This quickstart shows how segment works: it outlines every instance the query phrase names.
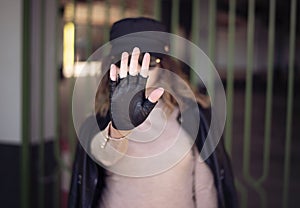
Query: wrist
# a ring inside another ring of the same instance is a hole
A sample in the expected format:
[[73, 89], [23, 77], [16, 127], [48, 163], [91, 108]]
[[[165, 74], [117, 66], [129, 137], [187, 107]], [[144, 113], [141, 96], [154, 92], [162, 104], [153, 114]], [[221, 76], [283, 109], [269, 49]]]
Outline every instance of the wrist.
[[118, 139], [124, 138], [126, 136], [132, 131], [130, 130], [121, 130], [115, 129], [111, 123], [110, 122], [109, 127], [108, 135], [113, 138]]

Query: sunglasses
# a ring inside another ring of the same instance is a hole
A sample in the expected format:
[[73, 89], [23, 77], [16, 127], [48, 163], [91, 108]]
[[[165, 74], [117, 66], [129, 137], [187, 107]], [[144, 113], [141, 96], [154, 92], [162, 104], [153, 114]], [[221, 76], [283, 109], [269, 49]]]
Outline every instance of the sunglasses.
[[[159, 63], [160, 65], [161, 60], [162, 59], [154, 56], [150, 56], [150, 61], [149, 65], [150, 67], [154, 67], [158, 65]], [[143, 60], [144, 54], [142, 54], [139, 56], [138, 63], [141, 67], [142, 66], [142, 62]], [[120, 58], [119, 61], [115, 62], [114, 64], [119, 68], [120, 68], [121, 62]], [[129, 66], [131, 58], [131, 56], [129, 56], [128, 66]]]

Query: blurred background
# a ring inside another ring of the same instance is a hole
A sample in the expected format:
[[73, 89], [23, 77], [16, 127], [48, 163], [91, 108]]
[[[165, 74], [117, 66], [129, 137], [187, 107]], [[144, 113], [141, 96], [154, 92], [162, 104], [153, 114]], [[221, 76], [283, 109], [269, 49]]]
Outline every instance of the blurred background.
[[[146, 16], [161, 20], [172, 32], [188, 39], [197, 45], [210, 57], [222, 79], [227, 97], [227, 119], [224, 134], [226, 148], [231, 158], [241, 207], [299, 207], [300, 181], [300, 134], [298, 130], [300, 126], [300, 20], [299, 1], [293, 0], [127, 0], [1, 0], [0, 9], [0, 58], [1, 64], [0, 87], [1, 97], [0, 106], [0, 207], [66, 207], [74, 150], [77, 140], [73, 125], [71, 104], [73, 87], [79, 71], [93, 52], [108, 41], [111, 23], [126, 17]], [[95, 71], [91, 70], [79, 76], [95, 76]], [[191, 75], [190, 80], [196, 80]]]

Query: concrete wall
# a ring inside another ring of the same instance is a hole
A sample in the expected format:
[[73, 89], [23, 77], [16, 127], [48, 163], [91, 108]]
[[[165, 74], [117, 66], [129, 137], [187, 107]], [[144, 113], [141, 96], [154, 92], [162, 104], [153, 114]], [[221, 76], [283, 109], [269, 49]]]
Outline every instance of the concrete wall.
[[21, 82], [22, 73], [21, 69], [22, 49], [21, 37], [22, 23], [22, 0], [2, 0], [0, 8], [0, 65], [0, 96], [1, 94], [0, 103], [0, 143], [17, 144], [21, 142], [21, 91], [22, 93]]

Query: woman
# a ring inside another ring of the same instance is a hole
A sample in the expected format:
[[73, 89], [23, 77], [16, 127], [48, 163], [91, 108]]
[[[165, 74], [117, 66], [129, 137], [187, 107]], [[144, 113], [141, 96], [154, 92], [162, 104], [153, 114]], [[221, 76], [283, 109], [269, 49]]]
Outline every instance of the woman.
[[[205, 141], [208, 129], [204, 114], [207, 114], [208, 101], [205, 96], [196, 93], [186, 94], [185, 86], [188, 81], [176, 63], [167, 55], [169, 48], [169, 40], [163, 40], [158, 36], [154, 36], [149, 39], [150, 44], [134, 42], [130, 47], [136, 44], [130, 56], [126, 51], [118, 58], [119, 62], [115, 63], [115, 56], [120, 42], [112, 46], [112, 59], [108, 61], [110, 65], [110, 70], [105, 80], [101, 82], [96, 98], [96, 105], [98, 126], [90, 130], [89, 119], [82, 125], [80, 138], [85, 137], [92, 155], [88, 156], [80, 144], [78, 145], [73, 170], [69, 200], [69, 207], [174, 207], [237, 207], [236, 194], [230, 164], [221, 141], [215, 150], [204, 163], [197, 159]], [[127, 34], [146, 31], [155, 31], [166, 32], [165, 26], [154, 20], [146, 18], [128, 18], [117, 22], [112, 27], [109, 39], [113, 40]], [[169, 152], [166, 158], [160, 157], [162, 162], [148, 163], [131, 163], [131, 158], [147, 158], [170, 149], [177, 141], [181, 141], [174, 150]], [[144, 49], [153, 46], [163, 48], [167, 54], [157, 53], [141, 53]], [[157, 84], [162, 80], [168, 84], [168, 90]], [[194, 99], [197, 104], [196, 108], [189, 105], [189, 101]], [[185, 122], [184, 115], [193, 122]], [[172, 89], [177, 93], [171, 93]], [[189, 143], [193, 144], [189, 149]], [[153, 139], [149, 139], [149, 134]]]

